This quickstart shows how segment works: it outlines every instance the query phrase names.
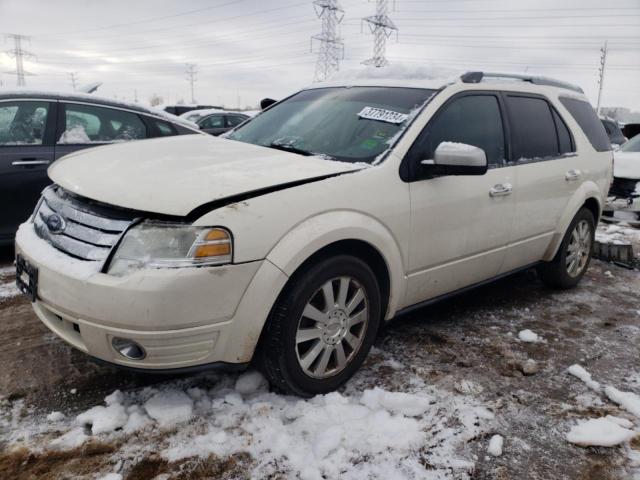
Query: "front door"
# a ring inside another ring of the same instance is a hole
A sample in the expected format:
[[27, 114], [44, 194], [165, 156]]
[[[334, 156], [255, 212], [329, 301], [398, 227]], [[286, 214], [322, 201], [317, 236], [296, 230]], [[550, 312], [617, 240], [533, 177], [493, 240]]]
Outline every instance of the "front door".
[[[413, 172], [410, 186], [411, 208], [411, 228], [409, 252], [408, 290], [404, 305], [410, 305], [451, 292], [496, 276], [501, 268], [515, 215], [515, 204], [512, 193], [517, 189], [514, 167], [507, 166], [505, 130], [500, 97], [496, 92], [471, 92], [457, 95], [444, 104], [427, 125], [410, 150], [405, 161], [409, 161]], [[486, 174], [478, 176], [440, 176], [433, 178], [420, 178], [420, 161], [433, 159], [434, 151], [440, 143], [447, 141], [471, 145], [484, 149], [490, 167]]]
[[25, 221], [33, 211], [41, 192], [50, 182], [47, 176], [47, 168], [54, 158], [55, 107], [57, 103], [43, 100], [14, 100], [0, 102], [0, 206], [0, 242], [4, 243], [11, 242], [19, 224]]

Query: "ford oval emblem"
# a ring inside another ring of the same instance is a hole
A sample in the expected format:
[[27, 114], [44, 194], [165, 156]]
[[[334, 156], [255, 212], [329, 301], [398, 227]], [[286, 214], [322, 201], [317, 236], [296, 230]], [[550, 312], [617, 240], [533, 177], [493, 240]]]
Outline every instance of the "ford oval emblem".
[[56, 213], [54, 213], [46, 218], [45, 222], [50, 232], [56, 234], [63, 232], [66, 227], [66, 222], [62, 216]]

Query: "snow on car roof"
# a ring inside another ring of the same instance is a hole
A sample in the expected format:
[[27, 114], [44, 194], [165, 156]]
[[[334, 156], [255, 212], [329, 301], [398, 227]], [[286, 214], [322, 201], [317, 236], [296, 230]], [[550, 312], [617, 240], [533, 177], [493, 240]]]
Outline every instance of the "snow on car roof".
[[47, 99], [60, 99], [72, 101], [85, 101], [106, 106], [121, 107], [162, 118], [170, 122], [179, 124], [198, 131], [199, 127], [194, 123], [157, 108], [137, 103], [127, 102], [120, 100], [101, 97], [93, 94], [48, 90], [26, 89], [0, 89], [0, 99], [35, 97]]

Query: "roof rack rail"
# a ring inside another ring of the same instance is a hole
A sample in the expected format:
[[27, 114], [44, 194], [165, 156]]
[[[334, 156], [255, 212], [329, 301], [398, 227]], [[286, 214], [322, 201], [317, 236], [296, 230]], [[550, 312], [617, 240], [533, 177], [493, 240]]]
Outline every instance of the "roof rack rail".
[[460, 78], [463, 83], [480, 83], [483, 79], [488, 77], [493, 78], [501, 78], [518, 80], [531, 83], [537, 85], [541, 85], [552, 86], [566, 89], [581, 93], [585, 92], [578, 86], [565, 82], [545, 77], [516, 74], [495, 73], [476, 71], [464, 73]]

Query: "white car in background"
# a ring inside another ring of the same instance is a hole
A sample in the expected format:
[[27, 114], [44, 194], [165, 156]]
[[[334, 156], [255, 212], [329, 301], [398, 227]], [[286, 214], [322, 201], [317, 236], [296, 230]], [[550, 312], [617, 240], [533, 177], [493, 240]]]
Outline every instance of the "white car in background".
[[603, 213], [603, 220], [615, 222], [623, 221], [634, 227], [640, 227], [640, 135], [636, 135], [614, 152], [615, 161], [614, 166], [614, 180], [609, 193], [609, 197]]
[[605, 130], [580, 88], [549, 79], [470, 72], [451, 84], [433, 80], [354, 81], [314, 85], [283, 100], [232, 131], [227, 139], [196, 135], [110, 146], [69, 155], [48, 170], [55, 185], [46, 190], [31, 220], [20, 227], [16, 242], [18, 283], [47, 327], [73, 346], [102, 361], [137, 370], [178, 372], [216, 367], [243, 368], [253, 360], [277, 390], [304, 396], [332, 391], [348, 380], [364, 361], [384, 320], [522, 269], [537, 266], [544, 283], [561, 289], [576, 286], [588, 268], [594, 233], [612, 176], [612, 152]]

